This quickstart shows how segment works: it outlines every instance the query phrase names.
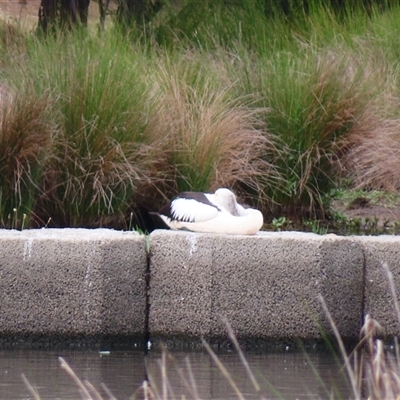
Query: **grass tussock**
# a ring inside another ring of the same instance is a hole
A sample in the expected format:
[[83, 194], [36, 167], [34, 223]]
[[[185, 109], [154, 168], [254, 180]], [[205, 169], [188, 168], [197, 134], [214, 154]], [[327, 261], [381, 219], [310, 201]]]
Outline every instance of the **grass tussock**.
[[9, 68], [10, 66], [17, 67], [20, 60], [22, 58], [27, 46], [26, 33], [20, 24], [16, 21], [10, 21], [2, 20], [0, 16], [0, 56], [1, 54], [0, 66], [3, 68]]
[[[118, 228], [126, 228], [127, 213], [138, 186], [151, 179], [152, 164], [158, 159], [151, 151], [151, 146], [144, 134], [150, 107], [145, 79], [144, 58], [135, 59], [135, 54], [131, 54], [133, 59], [128, 59], [125, 46], [120, 46], [116, 55], [113, 41], [100, 49], [92, 48], [93, 42], [81, 47], [78, 41], [69, 46], [66, 51], [62, 50], [65, 45], [64, 38], [56, 38], [54, 42], [46, 46], [40, 45], [31, 66], [35, 71], [42, 71], [42, 79], [38, 84], [38, 90], [43, 91], [48, 85], [52, 88], [55, 98], [52, 118], [57, 122], [57, 131], [48, 161], [43, 172], [41, 195], [36, 205], [37, 214], [42, 215], [46, 221], [49, 216], [57, 226], [84, 226], [88, 227], [111, 226]], [[49, 53], [49, 48], [55, 51]]]
[[215, 76], [199, 64], [199, 60], [188, 62], [182, 64], [166, 65], [160, 68], [158, 78], [162, 93], [159, 100], [159, 106], [153, 122], [156, 135], [164, 138], [162, 145], [170, 176], [174, 177], [174, 191], [197, 190], [201, 191], [214, 190], [219, 187], [230, 187], [239, 191], [244, 188], [257, 194], [258, 200], [263, 200], [264, 187], [273, 180], [279, 180], [279, 176], [268, 155], [276, 151], [275, 146], [261, 118], [263, 110], [254, 110], [249, 104], [249, 99], [234, 98], [231, 84], [225, 82], [217, 75], [218, 71], [214, 71]]
[[343, 159], [342, 162], [344, 166], [351, 173], [349, 174], [355, 188], [359, 189], [374, 190], [382, 190], [392, 192], [400, 192], [400, 177], [398, 173], [400, 169], [400, 120], [388, 120], [386, 121], [381, 121], [364, 134], [352, 135], [353, 146]]
[[39, 190], [39, 183], [43, 167], [52, 145], [53, 133], [53, 127], [47, 118], [49, 110], [50, 102], [47, 94], [39, 97], [31, 91], [26, 93], [15, 93], [3, 85], [0, 101], [0, 146], [2, 150], [0, 154], [0, 227], [13, 227], [16, 212], [30, 216]]
[[[325, 212], [325, 196], [335, 187], [337, 180], [337, 168], [340, 157], [349, 145], [348, 141], [350, 134], [368, 130], [369, 120], [361, 118], [372, 109], [376, 113], [375, 105], [380, 94], [376, 75], [365, 70], [346, 48], [331, 48], [324, 51], [306, 48], [304, 55], [289, 53], [278, 53], [274, 59], [259, 58], [252, 62], [249, 58], [239, 62], [241, 90], [247, 93], [257, 93], [260, 100], [257, 104], [267, 110], [263, 116], [269, 131], [278, 139], [276, 145], [280, 151], [274, 161], [282, 175], [285, 183], [284, 187], [271, 186], [268, 193], [284, 214], [289, 215], [293, 220], [299, 215], [319, 216]], [[237, 64], [229, 69], [230, 74], [237, 74]]]

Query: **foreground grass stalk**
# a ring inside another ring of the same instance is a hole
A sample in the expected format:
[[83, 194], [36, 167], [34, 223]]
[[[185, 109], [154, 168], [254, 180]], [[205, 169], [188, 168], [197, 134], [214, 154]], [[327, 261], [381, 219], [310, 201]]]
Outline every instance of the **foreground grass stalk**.
[[[247, 374], [255, 389], [257, 393], [260, 393], [260, 387], [250, 367], [240, 346], [235, 335], [231, 325], [227, 319], [225, 318], [222, 319], [226, 327], [228, 335], [238, 353], [243, 366], [244, 366]], [[261, 397], [261, 400], [265, 398]]]
[[193, 373], [190, 361], [188, 357], [185, 359], [186, 367], [188, 372], [189, 378], [189, 386], [193, 393], [195, 399], [200, 398], [198, 391], [197, 386]]
[[24, 374], [21, 374], [21, 377], [25, 385], [28, 389], [31, 395], [33, 396], [34, 400], [41, 400], [39, 394], [36, 389], [32, 386]]
[[101, 400], [103, 399], [101, 395], [100, 394], [91, 383], [86, 380], [85, 379], [84, 383], [86, 386], [88, 390], [92, 395], [94, 400]]
[[204, 340], [202, 340], [202, 343], [205, 348], [217, 366], [220, 371], [229, 383], [236, 394], [237, 398], [241, 400], [245, 400], [244, 396], [243, 395], [240, 391], [238, 387], [235, 383], [232, 377], [221, 361], [220, 361], [218, 357], [211, 348], [209, 344]]
[[115, 397], [104, 383], [101, 383], [101, 386], [102, 388], [109, 398], [108, 400], [117, 400], [117, 398]]
[[335, 337], [339, 346], [340, 352], [342, 356], [345, 361], [345, 368], [350, 381], [352, 387], [353, 395], [355, 396], [355, 400], [362, 400], [361, 394], [360, 381], [357, 379], [358, 377], [355, 372], [350, 363], [343, 341], [337, 328], [335, 324], [323, 297], [320, 294], [318, 298], [321, 304], [325, 314], [327, 317], [333, 331]]
[[168, 382], [167, 377], [166, 358], [166, 352], [163, 352], [161, 360], [162, 381], [162, 393], [163, 399], [167, 399], [168, 394], [167, 389], [167, 384]]
[[96, 400], [91, 395], [86, 387], [83, 383], [68, 364], [62, 357], [59, 357], [60, 365], [61, 363], [61, 368], [63, 368], [73, 380], [79, 389], [83, 400]]
[[397, 321], [399, 325], [399, 331], [400, 329], [400, 306], [398, 301], [396, 287], [394, 282], [393, 275], [389, 268], [388, 264], [385, 261], [382, 265], [384, 271], [387, 276], [390, 287], [390, 290], [392, 295], [392, 299], [394, 306], [397, 318]]

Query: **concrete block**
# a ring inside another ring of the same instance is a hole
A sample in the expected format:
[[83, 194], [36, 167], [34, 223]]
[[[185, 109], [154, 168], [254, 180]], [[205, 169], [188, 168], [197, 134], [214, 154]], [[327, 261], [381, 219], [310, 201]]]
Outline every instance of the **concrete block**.
[[389, 284], [388, 275], [383, 268], [383, 264], [387, 263], [388, 267], [392, 274], [397, 294], [397, 301], [400, 301], [400, 236], [395, 236], [384, 235], [380, 236], [374, 236], [354, 237], [364, 247], [365, 257], [365, 314], [368, 313], [381, 324], [384, 329], [384, 333], [390, 336], [400, 336], [400, 317], [395, 310], [395, 304]]
[[205, 336], [209, 336], [211, 331], [212, 291], [213, 245], [215, 237], [211, 235], [190, 233], [177, 231], [159, 230], [153, 232], [150, 236], [151, 243], [150, 284], [150, 304], [149, 325], [151, 337], [159, 335], [169, 337], [185, 336], [188, 340]]
[[270, 340], [317, 340], [321, 339], [321, 327], [330, 331], [330, 325], [321, 307], [318, 296], [322, 296], [342, 336], [346, 338], [358, 338], [362, 315], [363, 291], [363, 255], [361, 246], [352, 240], [334, 235], [322, 236], [296, 232], [283, 232], [281, 233], [260, 233], [253, 237], [219, 237], [214, 241], [213, 266], [213, 317], [215, 329], [213, 335], [222, 335], [225, 329], [217, 316], [224, 316], [229, 321], [238, 337], [253, 338], [262, 338]]
[[318, 301], [319, 293], [323, 296], [342, 335], [347, 338], [354, 338], [358, 336], [362, 317], [364, 260], [362, 246], [351, 238], [345, 238], [334, 235], [321, 236], [294, 232], [270, 233], [263, 232], [253, 236], [231, 236], [168, 231], [156, 231], [151, 234], [151, 253], [150, 316], [149, 321], [151, 336], [155, 338], [194, 336], [203, 336], [211, 340], [225, 336], [225, 328], [221, 318], [227, 318], [239, 338], [274, 340], [300, 339], [309, 340], [321, 339], [319, 324], [328, 329], [329, 325]]
[[104, 229], [89, 230], [85, 229], [44, 229], [18, 231], [0, 230], [0, 338], [11, 337], [29, 337], [44, 338], [53, 336], [62, 337], [66, 340], [76, 337], [135, 336], [143, 336], [146, 310], [145, 292], [146, 288], [145, 279], [147, 264], [144, 238], [133, 232], [121, 232]]

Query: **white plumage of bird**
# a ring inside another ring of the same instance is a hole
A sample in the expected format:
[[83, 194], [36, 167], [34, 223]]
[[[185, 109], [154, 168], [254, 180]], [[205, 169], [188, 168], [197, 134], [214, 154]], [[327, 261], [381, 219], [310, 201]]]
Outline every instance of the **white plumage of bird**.
[[168, 227], [174, 230], [186, 230], [194, 232], [213, 233], [219, 233], [235, 235], [252, 235], [258, 232], [261, 228], [263, 224], [263, 216], [260, 211], [252, 208], [245, 208], [237, 203], [235, 194], [227, 188], [219, 188], [214, 194], [197, 192], [183, 192], [179, 194], [173, 199], [157, 213], [151, 213], [154, 215], [158, 215]]

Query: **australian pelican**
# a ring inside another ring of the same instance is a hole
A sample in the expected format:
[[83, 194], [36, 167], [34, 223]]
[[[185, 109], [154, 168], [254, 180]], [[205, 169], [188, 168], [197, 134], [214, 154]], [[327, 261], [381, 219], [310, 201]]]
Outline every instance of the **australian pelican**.
[[235, 234], [251, 235], [257, 233], [261, 228], [263, 224], [263, 218], [262, 213], [258, 210], [250, 208], [245, 209], [244, 207], [237, 203], [235, 194], [226, 188], [220, 188], [214, 194], [197, 192], [182, 192], [169, 203], [162, 208], [158, 213], [153, 213], [161, 218], [167, 226], [174, 230], [186, 230], [197, 232]]

